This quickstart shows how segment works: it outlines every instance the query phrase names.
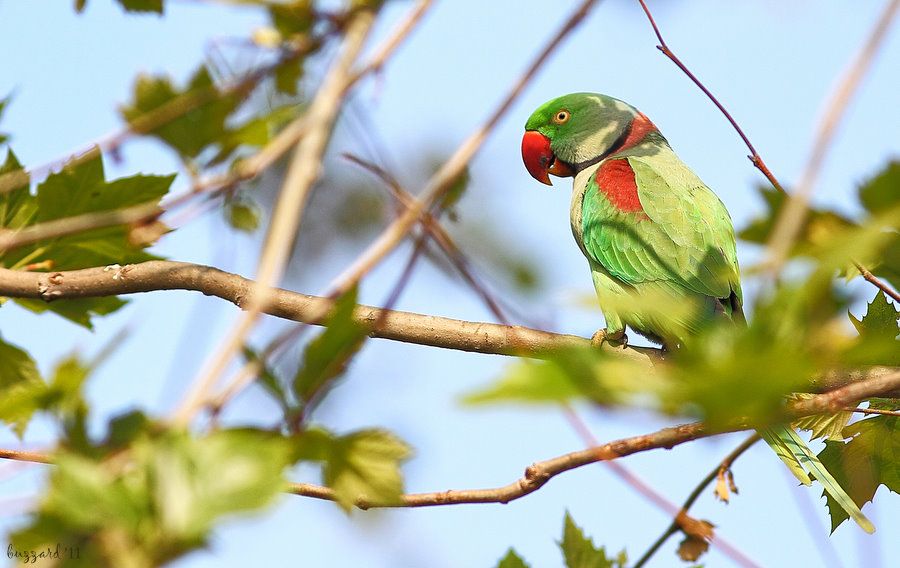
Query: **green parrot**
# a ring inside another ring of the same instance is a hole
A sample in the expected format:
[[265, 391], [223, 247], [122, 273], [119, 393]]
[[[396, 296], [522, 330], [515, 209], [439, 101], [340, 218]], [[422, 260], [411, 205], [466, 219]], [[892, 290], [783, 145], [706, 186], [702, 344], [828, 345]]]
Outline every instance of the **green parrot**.
[[[526, 169], [536, 180], [551, 186], [550, 175], [574, 178], [569, 221], [576, 241], [587, 259], [606, 326], [594, 335], [595, 345], [606, 341], [627, 343], [626, 326], [670, 350], [690, 346], [691, 340], [707, 323], [723, 318], [745, 326], [735, 235], [731, 219], [722, 201], [680, 160], [656, 126], [639, 110], [618, 99], [595, 93], [574, 93], [554, 99], [539, 107], [526, 122], [521, 152]], [[759, 433], [803, 484], [810, 485], [808, 470], [868, 533], [875, 529], [794, 430], [787, 426], [774, 426]]]

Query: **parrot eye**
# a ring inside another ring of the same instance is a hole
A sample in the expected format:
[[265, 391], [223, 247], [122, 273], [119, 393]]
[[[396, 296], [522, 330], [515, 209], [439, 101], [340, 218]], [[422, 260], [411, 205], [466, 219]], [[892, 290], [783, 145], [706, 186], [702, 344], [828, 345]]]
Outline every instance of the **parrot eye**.
[[569, 111], [565, 110], [559, 110], [553, 118], [553, 122], [557, 124], [562, 124], [568, 121], [570, 117]]

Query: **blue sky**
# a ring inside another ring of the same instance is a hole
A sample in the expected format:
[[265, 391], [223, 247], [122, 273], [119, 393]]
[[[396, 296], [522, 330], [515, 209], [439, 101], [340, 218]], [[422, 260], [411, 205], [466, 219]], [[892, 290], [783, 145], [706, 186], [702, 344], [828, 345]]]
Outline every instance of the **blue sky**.
[[[747, 151], [721, 115], [683, 75], [654, 48], [655, 40], [635, 1], [603, 1], [579, 30], [564, 44], [500, 124], [472, 165], [472, 182], [460, 215], [489, 221], [519, 250], [547, 268], [545, 290], [516, 302], [523, 311], [549, 319], [557, 330], [589, 336], [600, 324], [600, 314], [573, 304], [572, 298], [591, 292], [589, 273], [571, 237], [568, 222], [569, 181], [558, 180], [551, 191], [533, 181], [521, 165], [519, 142], [526, 117], [542, 102], [569, 91], [599, 91], [633, 103], [658, 125], [682, 158], [721, 196], [739, 228], [762, 209], [753, 186], [764, 181], [745, 158]], [[214, 534], [209, 548], [175, 564], [182, 567], [302, 564], [306, 566], [440, 567], [491, 566], [511, 544], [535, 566], [561, 566], [556, 546], [566, 508], [597, 542], [637, 557], [668, 524], [668, 518], [599, 465], [566, 473], [525, 499], [509, 504], [344, 514], [331, 504], [289, 497], [255, 518], [230, 521]], [[0, 2], [0, 50], [6, 54], [0, 92], [16, 92], [1, 125], [21, 160], [30, 166], [59, 158], [122, 126], [115, 108], [126, 101], [136, 72], [167, 72], [182, 81], [203, 57], [209, 44], [247, 36], [265, 17], [254, 9], [218, 7], [204, 2], [170, 1], [166, 18], [126, 16], [109, 0], [94, 0], [82, 16], [74, 15], [70, 3]], [[875, 20], [883, 2], [720, 2], [702, 0], [651, 4], [669, 44], [730, 109], [781, 181], [790, 187], [803, 167], [822, 102]], [[532, 462], [580, 448], [581, 442], [557, 409], [509, 407], [470, 410], [459, 405], [458, 396], [495, 378], [509, 360], [372, 340], [316, 417], [338, 432], [378, 424], [392, 429], [417, 449], [405, 470], [409, 491], [498, 486], [511, 482]], [[368, 82], [354, 96], [399, 165], [427, 144], [450, 151], [481, 122], [575, 2], [459, 2], [439, 2], [376, 83]], [[91, 355], [122, 328], [130, 329], [129, 340], [92, 379], [87, 392], [100, 418], [137, 406], [156, 413], [167, 413], [236, 315], [230, 304], [186, 292], [161, 292], [133, 298], [131, 306], [99, 322], [93, 334], [49, 315], [35, 316], [9, 304], [0, 310], [2, 337], [31, 350], [44, 370], [73, 349]], [[800, 489], [768, 449], [759, 446], [740, 459], [734, 471], [741, 493], [728, 507], [704, 495], [693, 512], [716, 523], [719, 533], [763, 566], [821, 564], [822, 539], [809, 537], [802, 506], [814, 510], [814, 534], [825, 535], [828, 521], [817, 490]], [[856, 185], [899, 151], [896, 70], [900, 64], [900, 34], [892, 33], [853, 103], [816, 189], [815, 201], [854, 214]], [[680, 502], [707, 471], [742, 438], [729, 436], [627, 458], [623, 463], [673, 501]], [[176, 231], [157, 246], [158, 253], [174, 259], [212, 264], [249, 276], [255, 268], [256, 240], [231, 233], [214, 214]], [[879, 528], [872, 538], [846, 522], [831, 539], [844, 565], [880, 566], [900, 552], [897, 497], [882, 490], [866, 512]], [[491, 318], [472, 293], [423, 264], [400, 303], [399, 308], [480, 321]], [[653, 431], [669, 422], [644, 413], [581, 410], [597, 438], [604, 440]], [[107, 160], [107, 176], [175, 171], [178, 165], [161, 145], [143, 141], [126, 145], [121, 164]], [[362, 290], [362, 301], [380, 304], [405, 260], [399, 253], [374, 272]], [[227, 417], [234, 423], [271, 419], [276, 410], [259, 392], [247, 392]], [[318, 292], [352, 255], [348, 250], [289, 284], [304, 292]], [[42, 468], [37, 465], [3, 482], [0, 502], [38, 494]], [[385, 35], [410, 4], [394, 1], [385, 12], [376, 36]], [[26, 444], [39, 447], [53, 439], [53, 430], [44, 422], [30, 428]], [[335, 150], [359, 150], [346, 124], [335, 139]], [[675, 566], [673, 538], [651, 566]], [[23, 516], [4, 512], [0, 517], [4, 529], [22, 523]], [[730, 561], [715, 550], [707, 558], [707, 566], [730, 566]], [[744, 265], [756, 256], [750, 245], [738, 244]], [[869, 289], [857, 285], [856, 313]], [[19, 442], [2, 431], [0, 443], [12, 447]], [[315, 480], [315, 471], [300, 470], [296, 479]], [[401, 168], [396, 174], [407, 181], [417, 178]], [[259, 337], [276, 328], [269, 321]]]

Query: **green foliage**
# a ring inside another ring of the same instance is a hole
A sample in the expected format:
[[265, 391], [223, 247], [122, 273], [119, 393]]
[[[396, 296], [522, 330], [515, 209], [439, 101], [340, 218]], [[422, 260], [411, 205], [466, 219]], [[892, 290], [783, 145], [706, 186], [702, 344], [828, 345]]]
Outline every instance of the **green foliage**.
[[285, 38], [309, 33], [315, 21], [314, 4], [309, 0], [289, 0], [288, 2], [271, 4], [267, 8], [273, 27]]
[[158, 566], [203, 545], [215, 522], [226, 516], [258, 509], [272, 503], [285, 487], [282, 474], [292, 454], [286, 440], [263, 431], [244, 429], [221, 430], [196, 439], [180, 431], [154, 431], [147, 421], [129, 419], [114, 423], [110, 438], [128, 442], [125, 448], [107, 448], [103, 455], [95, 456], [63, 450], [56, 454], [48, 489], [31, 524], [11, 537], [16, 549], [41, 549], [58, 542], [78, 545], [89, 558], [80, 560], [92, 566]]
[[[900, 419], [893, 416], [878, 416], [851, 424], [844, 429], [843, 435], [851, 440], [845, 443], [829, 441], [818, 456], [859, 507], [872, 500], [876, 491], [880, 485], [884, 485], [893, 492], [900, 493]], [[831, 517], [831, 527], [832, 533], [849, 515], [830, 495], [826, 493], [828, 510]]]
[[247, 198], [227, 200], [225, 210], [228, 222], [234, 228], [241, 231], [251, 233], [258, 229], [260, 222], [262, 211], [259, 205]]
[[154, 135], [171, 147], [186, 160], [194, 159], [205, 149], [217, 143], [227, 135], [226, 120], [236, 109], [241, 101], [236, 95], [226, 94], [216, 87], [206, 66], [201, 66], [193, 75], [184, 89], [176, 88], [169, 77], [140, 75], [135, 83], [132, 102], [119, 110], [135, 132]]
[[505, 556], [498, 562], [497, 568], [530, 568], [530, 566], [517, 554], [513, 548], [510, 548]]
[[564, 556], [567, 568], [625, 568], [627, 561], [624, 551], [614, 558], [608, 557], [604, 547], [596, 547], [590, 537], [585, 536], [581, 529], [576, 525], [567, 511], [565, 515], [563, 537], [559, 544]]
[[323, 483], [334, 491], [337, 503], [348, 512], [360, 498], [373, 503], [393, 504], [398, 502], [403, 490], [403, 480], [399, 465], [412, 455], [409, 446], [389, 432], [376, 429], [360, 430], [341, 436], [336, 436], [321, 428], [313, 428], [301, 433], [296, 449], [298, 459], [322, 462]]
[[[145, 13], [156, 13], [161, 15], [164, 10], [164, 0], [116, 0], [126, 12]], [[87, 0], [75, 0], [75, 8], [76, 12], [80, 13], [86, 8]]]
[[305, 405], [313, 403], [332, 382], [336, 378], [344, 372], [347, 363], [360, 348], [367, 336], [369, 328], [354, 319], [353, 315], [356, 305], [357, 289], [353, 288], [336, 301], [331, 313], [328, 317], [325, 329], [307, 345], [304, 351], [303, 362], [292, 381], [292, 389], [297, 399]]
[[900, 366], [900, 343], [897, 338], [900, 333], [900, 312], [896, 306], [888, 301], [883, 291], [879, 290], [873, 300], [868, 304], [866, 313], [861, 320], [848, 313], [851, 321], [859, 334], [859, 345], [853, 353], [855, 359], [862, 363]]
[[875, 214], [888, 210], [900, 204], [900, 161], [894, 159], [880, 172], [859, 187], [859, 197], [862, 204], [870, 213]]
[[[627, 564], [627, 556], [624, 550], [614, 557], [608, 557], [604, 547], [596, 547], [590, 537], [586, 536], [576, 524], [567, 511], [564, 518], [564, 523], [562, 539], [558, 544], [563, 555], [566, 568], [625, 568]], [[529, 568], [524, 561], [511, 547], [504, 558], [500, 560], [497, 568]]]
[[[5, 98], [0, 100], [0, 119], [2, 119], [3, 113], [11, 98], [9, 95]], [[0, 144], [6, 143], [9, 138], [7, 134], [0, 132]]]
[[[830, 414], [826, 414], [812, 415], [801, 418], [793, 422], [792, 426], [799, 429], [811, 431], [811, 439], [825, 438], [826, 440], [837, 441], [843, 440], [843, 436], [842, 431], [852, 417], [853, 413], [848, 411], [843, 411]], [[791, 396], [791, 400], [804, 400], [812, 398], [813, 394], [803, 393], [796, 393]]]
[[11, 426], [16, 434], [21, 438], [34, 412], [38, 410], [34, 394], [43, 390], [44, 384], [34, 361], [26, 351], [4, 341], [0, 337], [0, 420]]
[[[27, 184], [0, 196], [0, 228], [15, 230], [80, 214], [110, 211], [141, 204], [157, 204], [168, 191], [175, 176], [157, 176], [137, 175], [106, 182], [100, 152], [96, 149], [69, 161], [59, 172], [51, 174], [38, 186], [36, 196], [30, 193]], [[4, 252], [0, 252], [0, 265], [11, 269], [46, 270], [69, 270], [90, 267], [141, 262], [158, 258], [144, 251], [151, 243], [135, 243], [131, 237], [131, 230], [126, 224], [84, 231], [60, 237], [51, 237]], [[35, 312], [50, 311], [91, 329], [91, 316], [108, 314], [122, 307], [125, 302], [114, 296], [107, 297], [58, 300], [50, 303], [38, 300], [16, 299], [17, 303]], [[0, 173], [14, 173], [22, 168], [10, 151]]]

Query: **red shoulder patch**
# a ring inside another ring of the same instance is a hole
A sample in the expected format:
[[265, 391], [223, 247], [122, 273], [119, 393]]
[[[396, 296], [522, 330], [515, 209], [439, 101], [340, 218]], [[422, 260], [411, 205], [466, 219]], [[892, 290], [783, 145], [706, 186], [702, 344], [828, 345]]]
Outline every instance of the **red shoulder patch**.
[[639, 143], [651, 132], [658, 132], [657, 128], [647, 116], [642, 113], [638, 113], [632, 121], [629, 127], [629, 131], [627, 136], [616, 151], [620, 152], [635, 146]]
[[634, 172], [627, 159], [606, 160], [595, 173], [595, 180], [600, 190], [618, 210], [625, 212], [639, 212], [644, 210], [639, 199]]

